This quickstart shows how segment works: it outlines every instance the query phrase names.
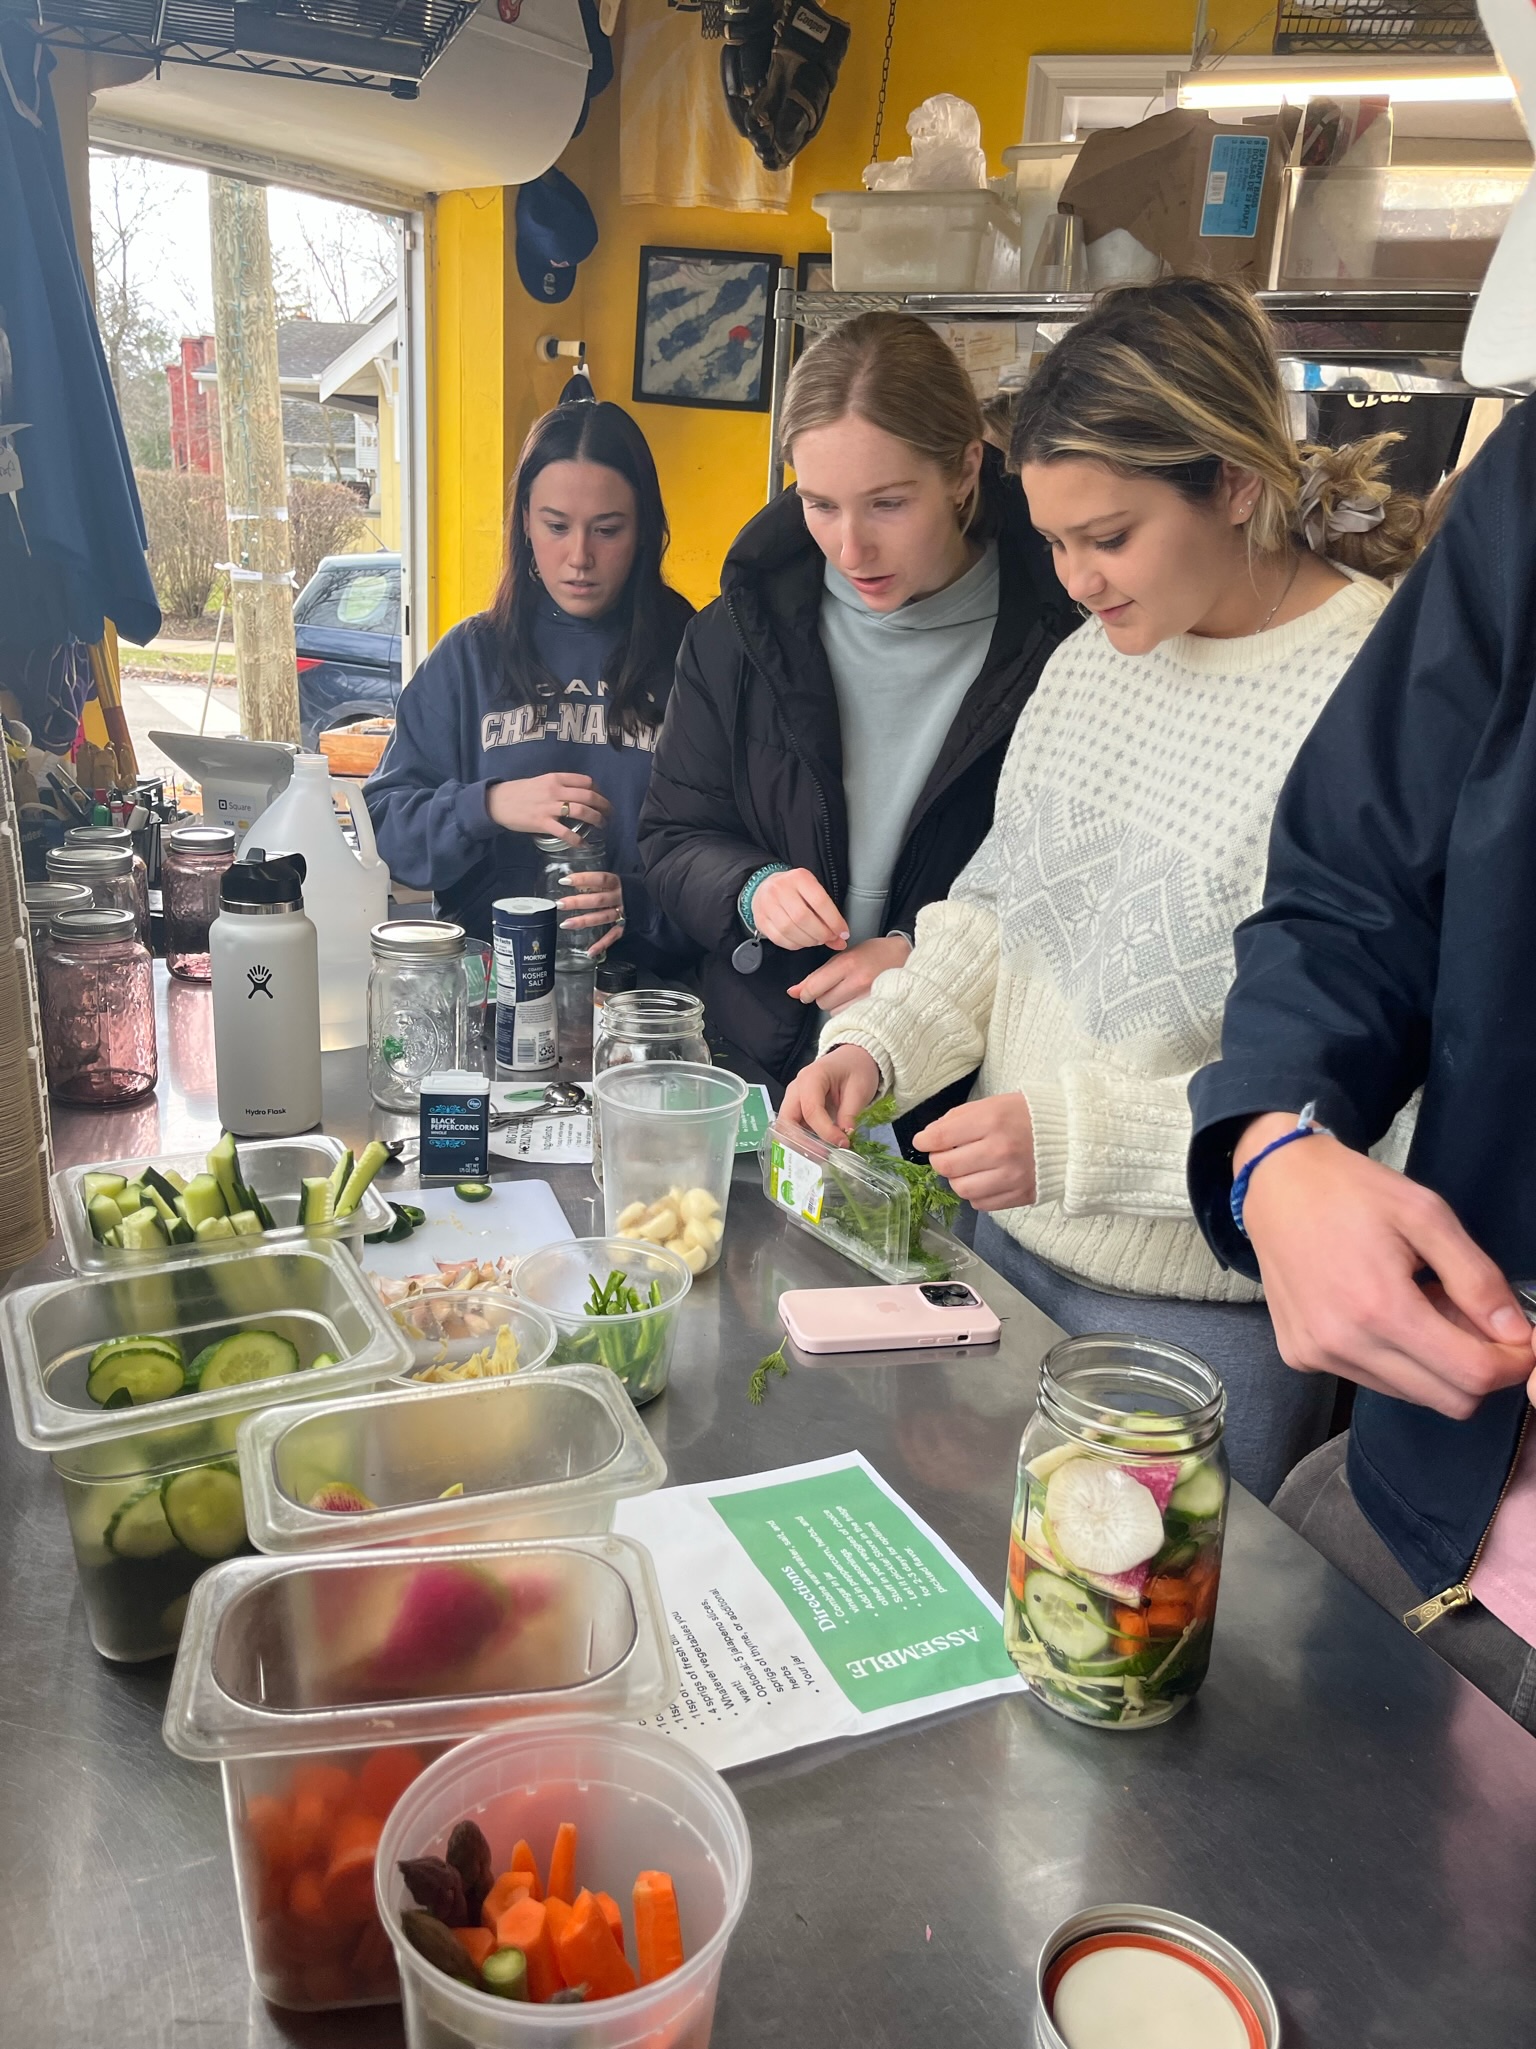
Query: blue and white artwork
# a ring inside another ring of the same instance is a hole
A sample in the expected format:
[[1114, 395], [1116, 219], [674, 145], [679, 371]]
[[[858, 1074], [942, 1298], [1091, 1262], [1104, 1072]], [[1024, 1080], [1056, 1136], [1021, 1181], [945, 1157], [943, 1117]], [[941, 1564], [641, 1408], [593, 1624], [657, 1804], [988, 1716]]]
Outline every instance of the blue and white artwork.
[[634, 398], [652, 402], [754, 409], [766, 404], [769, 306], [777, 258], [694, 251], [643, 249]]

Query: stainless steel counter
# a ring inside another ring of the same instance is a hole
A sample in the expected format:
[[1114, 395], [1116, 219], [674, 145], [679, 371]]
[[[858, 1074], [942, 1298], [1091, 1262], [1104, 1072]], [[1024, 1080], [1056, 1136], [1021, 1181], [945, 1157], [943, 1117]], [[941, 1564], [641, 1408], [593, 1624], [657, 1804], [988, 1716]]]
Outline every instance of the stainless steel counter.
[[[735, 1772], [755, 1844], [753, 1895], [726, 1963], [716, 2047], [1011, 2049], [1030, 2040], [1032, 1967], [1044, 1933], [1075, 1908], [1107, 1900], [1154, 1901], [1209, 1921], [1259, 1962], [1281, 2003], [1288, 2049], [1502, 2049], [1532, 2042], [1531, 1988], [1536, 1979], [1536, 1744], [1245, 1495], [1235, 1498], [1211, 1677], [1195, 1704], [1167, 1728], [1122, 1734], [1073, 1728], [1021, 1697]], [[169, 1666], [111, 1667], [89, 1648], [62, 1508], [46, 1459], [20, 1450], [5, 1427], [0, 1459], [0, 2041], [4, 2049], [233, 2049], [282, 2043], [391, 2049], [403, 2039], [394, 2010], [308, 2017], [266, 2008], [245, 1974], [217, 1774], [167, 1754], [158, 1734]], [[996, 1355], [798, 1363], [755, 1410], [744, 1395], [750, 1369], [775, 1342], [777, 1292], [856, 1277], [770, 1211], [742, 1168], [721, 1267], [692, 1293], [669, 1393], [644, 1413], [677, 1482], [729, 1476], [858, 1447], [990, 1586], [1002, 1583], [1015, 1452], [1050, 1323], [999, 1279], [981, 1274], [1005, 1335]], [[165, 1080], [153, 1106], [57, 1120], [60, 1163], [209, 1142], [216, 1131], [205, 993], [170, 989]], [[326, 1127], [353, 1142], [388, 1124], [368, 1110], [360, 1053], [326, 1058]], [[552, 1177], [578, 1232], [596, 1213], [585, 1168]], [[21, 1279], [59, 1270], [45, 1255]]]

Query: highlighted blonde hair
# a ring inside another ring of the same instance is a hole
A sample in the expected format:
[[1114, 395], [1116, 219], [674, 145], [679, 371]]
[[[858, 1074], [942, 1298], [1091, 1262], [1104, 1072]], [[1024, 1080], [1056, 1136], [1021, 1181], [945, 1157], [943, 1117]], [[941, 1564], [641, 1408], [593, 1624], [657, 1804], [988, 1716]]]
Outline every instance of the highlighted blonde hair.
[[1019, 399], [1011, 452], [1013, 467], [1071, 459], [1098, 461], [1119, 474], [1150, 476], [1167, 482], [1198, 503], [1213, 497], [1228, 467], [1252, 472], [1261, 487], [1247, 524], [1250, 548], [1259, 555], [1297, 544], [1384, 581], [1403, 574], [1420, 550], [1424, 516], [1421, 500], [1393, 489], [1382, 472], [1382, 455], [1399, 436], [1376, 435], [1337, 449], [1294, 441], [1270, 323], [1254, 295], [1239, 286], [1207, 279], [1175, 278], [1111, 292], [1055, 346]]
[[[781, 418], [780, 442], [792, 462], [794, 440], [803, 433], [855, 415], [906, 444], [949, 477], [958, 481], [968, 447], [986, 438], [981, 409], [968, 376], [950, 347], [922, 320], [910, 314], [877, 312], [855, 316], [816, 341], [798, 360], [789, 379]], [[960, 529], [968, 533], [978, 525], [982, 496], [980, 477], [960, 509]]]

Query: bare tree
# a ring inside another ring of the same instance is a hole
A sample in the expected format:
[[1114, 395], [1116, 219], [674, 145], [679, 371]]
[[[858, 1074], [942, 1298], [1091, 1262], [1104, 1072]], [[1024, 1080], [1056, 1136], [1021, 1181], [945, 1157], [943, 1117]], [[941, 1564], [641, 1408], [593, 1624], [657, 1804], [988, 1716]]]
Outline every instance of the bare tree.
[[390, 219], [356, 208], [306, 196], [299, 204], [294, 238], [273, 266], [278, 273], [280, 297], [294, 310], [302, 310], [314, 319], [354, 322], [375, 298], [397, 279], [396, 229]]
[[159, 253], [154, 247], [161, 234], [162, 199], [156, 189], [155, 168], [143, 160], [95, 152], [91, 153], [92, 249], [96, 281], [96, 315], [108, 368], [133, 459], [141, 467], [166, 468], [170, 465], [169, 398], [164, 367], [173, 346], [172, 338], [141, 291], [142, 268]]

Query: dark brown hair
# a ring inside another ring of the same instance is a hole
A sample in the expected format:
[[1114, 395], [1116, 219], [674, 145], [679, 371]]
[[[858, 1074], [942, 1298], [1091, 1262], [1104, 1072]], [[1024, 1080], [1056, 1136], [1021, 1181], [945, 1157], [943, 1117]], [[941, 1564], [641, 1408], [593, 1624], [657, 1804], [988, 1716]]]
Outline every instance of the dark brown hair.
[[560, 461], [588, 462], [612, 469], [631, 485], [636, 504], [638, 548], [621, 600], [607, 617], [613, 627], [606, 721], [608, 742], [616, 747], [643, 727], [659, 724], [676, 653], [675, 607], [661, 569], [671, 537], [654, 460], [641, 429], [625, 410], [610, 402], [584, 400], [555, 407], [535, 422], [523, 444], [509, 492], [503, 572], [487, 618], [498, 649], [503, 684], [513, 702], [533, 704], [558, 694], [562, 683], [539, 661], [534, 642], [534, 621], [540, 602], [551, 602], [536, 575], [526, 521], [532, 484], [545, 467]]

